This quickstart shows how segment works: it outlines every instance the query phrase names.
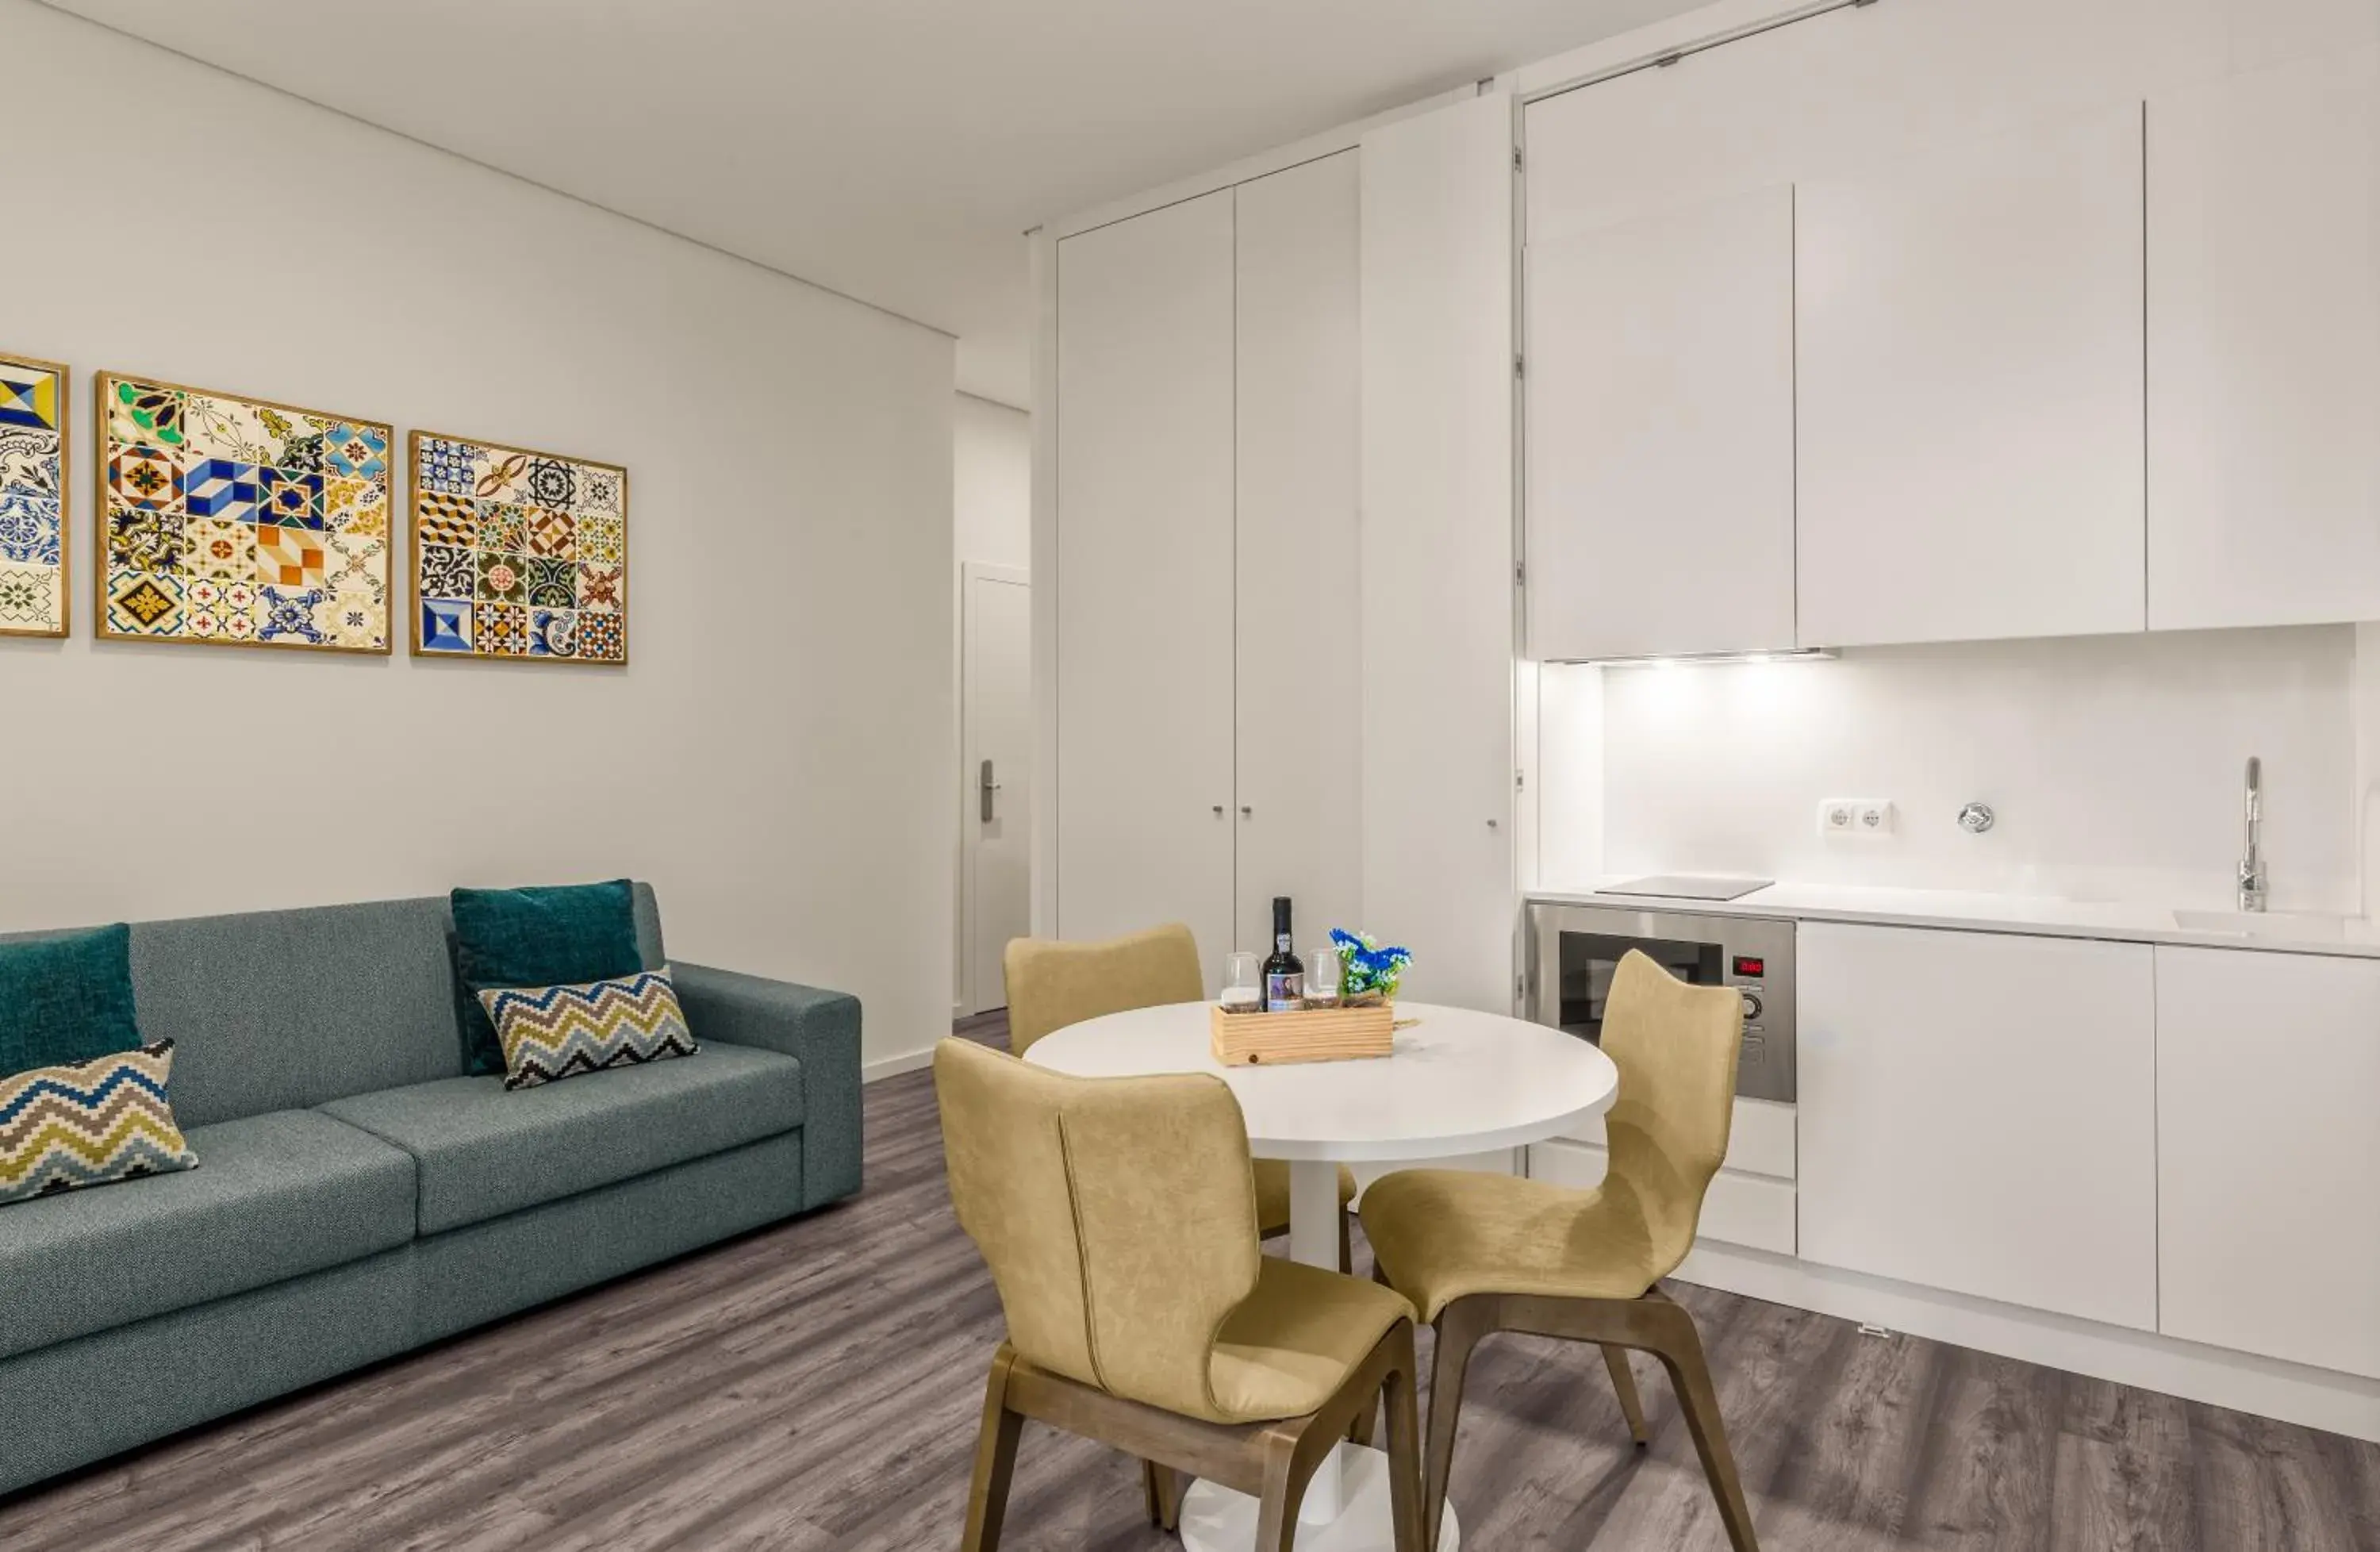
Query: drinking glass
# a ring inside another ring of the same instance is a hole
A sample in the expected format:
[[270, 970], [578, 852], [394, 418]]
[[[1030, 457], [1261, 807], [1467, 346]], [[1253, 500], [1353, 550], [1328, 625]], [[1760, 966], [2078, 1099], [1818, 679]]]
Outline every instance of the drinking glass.
[[1326, 941], [1313, 947], [1305, 962], [1305, 996], [1308, 1005], [1326, 1008], [1338, 1006], [1341, 1000], [1342, 964], [1334, 945]]
[[1229, 955], [1220, 1001], [1225, 1011], [1234, 1012], [1254, 1012], [1261, 1007], [1262, 1001], [1258, 958], [1254, 952], [1235, 952]]

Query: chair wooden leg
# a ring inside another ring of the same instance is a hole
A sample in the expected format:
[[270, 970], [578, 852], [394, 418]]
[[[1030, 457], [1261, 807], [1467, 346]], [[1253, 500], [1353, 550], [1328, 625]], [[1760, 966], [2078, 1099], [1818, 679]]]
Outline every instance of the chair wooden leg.
[[1294, 1473], [1294, 1437], [1278, 1435], [1269, 1438], [1254, 1552], [1293, 1552], [1305, 1485]]
[[1418, 1422], [1415, 1395], [1417, 1372], [1412, 1328], [1404, 1325], [1397, 1357], [1399, 1366], [1391, 1369], [1385, 1382], [1381, 1400], [1387, 1413], [1388, 1445], [1394, 1552], [1427, 1552], [1437, 1533], [1435, 1524], [1426, 1525], [1423, 1517]]
[[1356, 1413], [1349, 1426], [1346, 1437], [1352, 1442], [1362, 1447], [1372, 1447], [1376, 1442], [1379, 1407], [1376, 1401]]
[[1655, 1344], [1651, 1348], [1670, 1376], [1735, 1552], [1757, 1552], [1757, 1540], [1723, 1424], [1704, 1350], [1691, 1316], [1656, 1290], [1642, 1301], [1648, 1310], [1668, 1312], [1646, 1323]]
[[1015, 1362], [1015, 1352], [1004, 1342], [994, 1357], [988, 1379], [985, 1403], [974, 1464], [969, 1501], [961, 1552], [998, 1552], [1023, 1417], [1005, 1406], [1010, 1376]]
[[1444, 1512], [1465, 1374], [1473, 1348], [1494, 1328], [1494, 1298], [1459, 1299], [1442, 1310], [1433, 1327], [1436, 1333], [1431, 1396], [1429, 1401], [1422, 1507], [1426, 1547], [1434, 1548]]
[[1616, 1346], [1605, 1345], [1601, 1351], [1622, 1412], [1635, 1445], [1641, 1449], [1647, 1446], [1649, 1437], [1640, 1397], [1625, 1350]]
[[1183, 1485], [1172, 1469], [1153, 1461], [1143, 1461], [1145, 1503], [1151, 1524], [1169, 1532], [1178, 1529], [1179, 1509]]
[[1350, 1215], [1343, 1204], [1338, 1207], [1339, 1269], [1342, 1275], [1352, 1275], [1353, 1267]]

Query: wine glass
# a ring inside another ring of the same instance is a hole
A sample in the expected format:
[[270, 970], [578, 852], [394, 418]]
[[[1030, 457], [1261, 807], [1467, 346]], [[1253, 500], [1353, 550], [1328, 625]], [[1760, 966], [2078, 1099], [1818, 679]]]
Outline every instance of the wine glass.
[[1316, 945], [1310, 952], [1305, 980], [1305, 998], [1309, 1005], [1327, 1008], [1339, 1006], [1342, 995], [1342, 964], [1335, 947], [1328, 941]]
[[1234, 952], [1229, 955], [1220, 999], [1220, 1006], [1228, 1012], [1245, 1012], [1257, 1011], [1262, 1004], [1259, 962], [1257, 954], [1247, 952]]

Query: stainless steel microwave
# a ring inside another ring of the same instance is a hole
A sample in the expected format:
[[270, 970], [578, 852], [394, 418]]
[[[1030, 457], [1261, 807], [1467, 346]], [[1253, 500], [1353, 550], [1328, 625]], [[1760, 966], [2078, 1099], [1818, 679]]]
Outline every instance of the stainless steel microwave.
[[1543, 903], [1532, 905], [1526, 977], [1528, 1012], [1532, 1020], [1599, 1043], [1605, 1006], [1619, 962], [1632, 949], [1643, 952], [1682, 981], [1735, 987], [1742, 996], [1745, 1018], [1736, 1093], [1742, 1097], [1793, 1103], [1797, 1097], [1795, 1017], [1794, 924], [1791, 919], [1683, 914], [1672, 911]]

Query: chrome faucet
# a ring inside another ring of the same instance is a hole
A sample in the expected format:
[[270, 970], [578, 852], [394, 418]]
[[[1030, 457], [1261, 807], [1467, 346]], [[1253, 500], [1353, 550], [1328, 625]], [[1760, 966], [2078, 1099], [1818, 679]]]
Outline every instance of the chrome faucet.
[[2265, 865], [2260, 843], [2263, 818], [2261, 787], [2261, 759], [2252, 755], [2246, 762], [2244, 808], [2244, 854], [2238, 867], [2238, 909], [2243, 913], [2261, 913], [2266, 910], [2268, 886]]

